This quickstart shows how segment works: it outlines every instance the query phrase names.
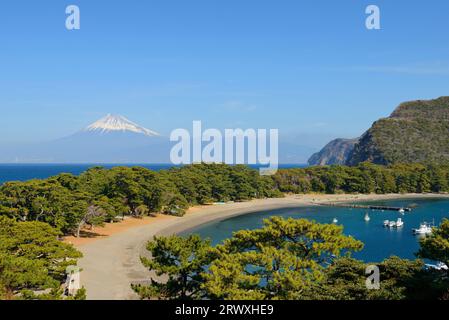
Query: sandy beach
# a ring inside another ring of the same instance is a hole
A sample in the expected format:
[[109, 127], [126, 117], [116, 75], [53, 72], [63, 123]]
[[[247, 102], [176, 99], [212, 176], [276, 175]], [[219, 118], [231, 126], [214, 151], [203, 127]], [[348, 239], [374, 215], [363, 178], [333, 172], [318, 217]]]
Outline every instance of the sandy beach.
[[140, 219], [127, 219], [120, 223], [108, 224], [102, 228], [96, 228], [89, 238], [79, 238], [67, 237], [65, 241], [74, 244], [85, 256], [78, 262], [83, 270], [81, 277], [82, 284], [87, 290], [88, 300], [124, 300], [137, 298], [130, 288], [130, 283], [145, 283], [151, 274], [140, 264], [140, 257], [148, 254], [145, 249], [146, 243], [156, 235], [168, 235], [182, 232], [206, 223], [249, 213], [285, 208], [315, 205], [323, 205], [331, 203], [379, 200], [417, 198], [449, 198], [449, 195], [423, 194], [349, 195], [333, 195], [311, 194], [307, 195], [289, 195], [284, 198], [266, 199], [258, 199], [246, 202], [232, 203], [195, 207], [191, 208], [184, 217], [159, 216]]

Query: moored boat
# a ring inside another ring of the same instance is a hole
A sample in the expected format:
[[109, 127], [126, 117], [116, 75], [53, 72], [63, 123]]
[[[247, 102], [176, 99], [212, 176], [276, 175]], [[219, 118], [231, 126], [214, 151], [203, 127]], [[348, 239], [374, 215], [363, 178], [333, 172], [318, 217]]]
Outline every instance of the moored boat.
[[444, 263], [442, 262], [438, 262], [438, 263], [434, 265], [435, 264], [426, 264], [425, 267], [429, 269], [432, 269], [440, 271], [445, 271], [449, 270], [448, 266]]
[[384, 223], [384, 227], [393, 228], [399, 228], [403, 226], [404, 224], [404, 223], [401, 218], [397, 218], [399, 219], [396, 221], [385, 220]]
[[431, 234], [432, 232], [432, 228], [428, 223], [424, 222], [422, 223], [421, 223], [419, 228], [417, 228], [413, 229], [413, 233], [416, 234]]

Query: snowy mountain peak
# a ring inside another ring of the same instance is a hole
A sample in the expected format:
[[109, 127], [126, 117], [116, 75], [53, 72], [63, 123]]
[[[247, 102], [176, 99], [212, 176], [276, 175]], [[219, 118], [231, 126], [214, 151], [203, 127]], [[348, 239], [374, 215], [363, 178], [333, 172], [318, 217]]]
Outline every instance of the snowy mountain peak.
[[158, 136], [160, 135], [156, 132], [140, 126], [133, 122], [120, 115], [116, 115], [108, 114], [108, 115], [93, 123], [83, 130], [85, 131], [105, 133], [117, 131], [138, 133], [143, 134], [147, 136]]

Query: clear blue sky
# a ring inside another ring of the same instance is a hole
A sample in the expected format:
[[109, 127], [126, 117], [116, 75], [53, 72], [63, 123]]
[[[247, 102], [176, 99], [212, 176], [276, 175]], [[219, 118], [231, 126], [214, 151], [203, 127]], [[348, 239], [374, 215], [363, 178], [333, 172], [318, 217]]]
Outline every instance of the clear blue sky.
[[[191, 126], [191, 120], [202, 120], [207, 127], [230, 128], [279, 128], [282, 134], [303, 137], [304, 143], [320, 146], [320, 137], [356, 137], [380, 117], [387, 116], [401, 101], [432, 98], [449, 94], [449, 0], [411, 1], [312, 0], [308, 1], [222, 0], [172, 0], [148, 1], [98, 0], [44, 1], [4, 0], [0, 6], [0, 141], [33, 141], [57, 138], [71, 134], [108, 113], [121, 114], [151, 129], [167, 134], [174, 128]], [[380, 6], [382, 31], [370, 31], [365, 28], [365, 9], [370, 3]], [[81, 12], [81, 31], [65, 30], [65, 7], [70, 4], [79, 5]]]

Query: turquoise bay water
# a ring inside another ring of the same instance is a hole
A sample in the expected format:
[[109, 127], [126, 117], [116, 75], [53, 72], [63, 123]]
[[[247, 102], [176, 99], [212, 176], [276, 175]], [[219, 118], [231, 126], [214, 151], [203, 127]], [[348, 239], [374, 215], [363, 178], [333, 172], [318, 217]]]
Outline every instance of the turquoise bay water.
[[[403, 258], [414, 259], [419, 246], [419, 236], [414, 236], [411, 229], [419, 227], [420, 222], [434, 222], [438, 225], [443, 218], [449, 218], [449, 199], [402, 199], [395, 200], [368, 202], [374, 204], [389, 206], [406, 207], [416, 203], [417, 207], [413, 211], [402, 216], [398, 212], [388, 211], [377, 211], [330, 207], [301, 207], [275, 210], [253, 213], [203, 225], [189, 231], [184, 234], [196, 233], [205, 238], [209, 238], [216, 244], [231, 236], [233, 232], [244, 229], [254, 229], [262, 226], [262, 220], [274, 216], [310, 219], [320, 223], [332, 223], [333, 219], [337, 218], [339, 224], [344, 226], [344, 233], [362, 241], [366, 245], [361, 252], [354, 253], [353, 257], [369, 262], [378, 262], [392, 255], [396, 255]], [[388, 229], [383, 226], [383, 220], [395, 220], [400, 217], [404, 220], [404, 226], [399, 229]], [[371, 219], [368, 223], [363, 219], [367, 211]]]

